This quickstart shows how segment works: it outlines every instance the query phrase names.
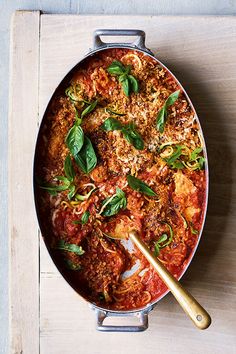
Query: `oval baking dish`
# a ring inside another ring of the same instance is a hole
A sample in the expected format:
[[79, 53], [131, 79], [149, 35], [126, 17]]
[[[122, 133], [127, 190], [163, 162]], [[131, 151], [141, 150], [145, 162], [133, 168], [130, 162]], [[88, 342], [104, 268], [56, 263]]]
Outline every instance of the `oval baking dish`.
[[[94, 36], [94, 48], [65, 77], [55, 91], [45, 112], [40, 128], [36, 145], [34, 167], [34, 186], [36, 210], [41, 231], [50, 255], [63, 276], [69, 283], [94, 309], [97, 317], [97, 329], [103, 331], [142, 331], [148, 328], [148, 314], [155, 304], [168, 292], [165, 285], [137, 249], [128, 241], [115, 240], [112, 235], [116, 233], [125, 233], [132, 228], [137, 229], [145, 243], [177, 279], [181, 278], [189, 265], [198, 245], [202, 232], [206, 214], [208, 191], [208, 166], [205, 142], [196, 112], [186, 92], [177, 79], [145, 46], [145, 32], [138, 30], [96, 30]], [[141, 322], [136, 326], [103, 325], [106, 316], [137, 316]], [[102, 42], [101, 36], [137, 36], [132, 44]]]

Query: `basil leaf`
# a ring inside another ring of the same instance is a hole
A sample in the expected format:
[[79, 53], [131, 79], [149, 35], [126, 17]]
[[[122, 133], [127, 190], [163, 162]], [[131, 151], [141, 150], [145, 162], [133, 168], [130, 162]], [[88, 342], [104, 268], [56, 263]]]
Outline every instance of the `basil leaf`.
[[160, 238], [159, 237], [158, 242], [159, 244], [162, 243], [168, 239], [168, 235], [165, 233], [163, 234], [162, 234]]
[[179, 96], [180, 92], [180, 90], [177, 90], [168, 97], [165, 103], [166, 108], [167, 108], [175, 103]]
[[163, 233], [160, 237], [154, 244], [154, 255], [157, 256], [159, 255], [160, 249], [165, 247], [171, 243], [173, 239], [173, 231], [171, 226], [168, 223], [164, 223], [168, 226], [170, 233], [170, 235]]
[[144, 195], [153, 196], [157, 196], [157, 195], [146, 183], [139, 179], [131, 175], [127, 175], [127, 180], [130, 187], [134, 190], [146, 194]]
[[190, 155], [190, 160], [188, 161], [192, 161], [196, 160], [196, 159], [198, 156], [201, 151], [202, 153], [202, 147], [198, 147], [192, 151]]
[[73, 224], [81, 224], [83, 225], [87, 223], [89, 219], [90, 213], [89, 211], [85, 211], [82, 216], [81, 219], [82, 220], [77, 220], [73, 221]]
[[43, 189], [47, 190], [49, 192], [54, 193], [51, 195], [56, 195], [55, 192], [59, 192], [64, 191], [68, 189], [68, 185], [60, 185], [48, 184], [44, 184], [46, 185], [41, 185], [40, 188]]
[[69, 200], [70, 200], [74, 197], [76, 190], [76, 189], [75, 185], [70, 185], [69, 187], [69, 191], [68, 195], [67, 195]]
[[121, 62], [114, 60], [116, 61], [113, 61], [111, 65], [107, 68], [108, 73], [110, 73], [112, 75], [120, 75], [124, 73], [125, 72], [125, 68], [124, 66]]
[[66, 261], [66, 265], [68, 269], [75, 271], [81, 270], [82, 268], [80, 264], [76, 264], [72, 262], [73, 261], [67, 259]]
[[197, 230], [194, 228], [192, 223], [190, 223], [190, 229], [192, 234], [197, 235], [198, 234], [198, 230]]
[[69, 131], [65, 140], [66, 144], [70, 151], [73, 156], [76, 156], [81, 149], [83, 145], [84, 141], [84, 134], [82, 129], [80, 126], [74, 125]]
[[123, 90], [126, 96], [129, 96], [130, 92], [130, 86], [129, 81], [126, 77], [121, 83]]
[[183, 146], [179, 145], [176, 145], [175, 148], [175, 150], [173, 154], [168, 158], [163, 159], [169, 164], [169, 165], [175, 161], [181, 156], [182, 152]]
[[131, 122], [126, 126], [122, 128], [122, 132], [126, 140], [131, 144], [137, 149], [139, 150], [143, 150], [144, 148], [144, 142], [141, 136], [137, 131], [135, 128], [135, 125]]
[[90, 212], [89, 211], [85, 211], [82, 216], [81, 221], [82, 224], [86, 224], [88, 221], [90, 216]]
[[138, 81], [136, 79], [133, 75], [128, 75], [128, 79], [131, 87], [132, 92], [137, 93], [138, 93], [139, 89]]
[[70, 182], [67, 177], [63, 176], [55, 176], [54, 179], [55, 180], [63, 182], [65, 186], [66, 185], [69, 186], [70, 184]]
[[171, 163], [170, 162], [170, 167], [173, 169], [183, 169], [184, 168], [184, 164], [179, 160], [177, 160], [175, 161]]
[[81, 114], [81, 118], [82, 120], [84, 116], [87, 115], [93, 111], [97, 105], [98, 101], [97, 100], [95, 101], [83, 110]]
[[180, 90], [177, 90], [168, 97], [163, 106], [158, 113], [156, 123], [157, 128], [161, 134], [162, 133], [164, 132], [164, 128], [167, 116], [167, 108], [175, 103], [179, 96]]
[[71, 159], [69, 155], [68, 154], [64, 162], [64, 168], [65, 174], [68, 180], [71, 182], [74, 180], [75, 174], [75, 173]]
[[160, 252], [160, 248], [157, 241], [156, 243], [155, 241], [154, 246], [154, 256], [157, 257], [158, 256]]
[[97, 163], [97, 158], [92, 144], [90, 140], [87, 136], [84, 136], [84, 143], [82, 148], [79, 153], [75, 156], [74, 157], [77, 164], [82, 170], [85, 173], [90, 173], [95, 167]]
[[204, 157], [200, 156], [202, 157], [199, 157], [198, 161], [199, 169], [203, 169], [204, 167], [205, 161], [206, 161]]
[[117, 214], [121, 209], [125, 209], [127, 205], [127, 201], [125, 193], [119, 188], [116, 188], [116, 194], [111, 197], [106, 198], [102, 203], [103, 206], [101, 210], [102, 210], [101, 215], [106, 216], [111, 216]]
[[106, 112], [112, 114], [113, 115], [124, 116], [127, 114], [123, 113], [122, 113], [114, 111], [108, 107], [106, 107], [105, 110]]
[[164, 132], [164, 127], [167, 114], [165, 106], [163, 107], [162, 107], [157, 116], [157, 120], [156, 122], [157, 128], [161, 134], [162, 133]]
[[123, 126], [121, 125], [123, 124], [116, 119], [111, 117], [107, 119], [106, 119], [102, 125], [101, 128], [106, 131], [121, 130]]
[[56, 245], [56, 249], [57, 249], [70, 252], [74, 253], [78, 255], [80, 255], [84, 254], [84, 251], [81, 246], [79, 246], [75, 244], [71, 244], [67, 243], [63, 240], [60, 240], [57, 246]]

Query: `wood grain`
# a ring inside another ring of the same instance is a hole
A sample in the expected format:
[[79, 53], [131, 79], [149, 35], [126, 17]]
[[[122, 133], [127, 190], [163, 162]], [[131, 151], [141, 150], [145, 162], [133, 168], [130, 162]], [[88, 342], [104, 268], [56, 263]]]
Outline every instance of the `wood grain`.
[[[134, 351], [138, 353], [156, 353], [157, 348], [161, 348], [161, 353], [225, 353], [233, 353], [236, 344], [234, 334], [236, 281], [234, 260], [236, 248], [233, 242], [235, 230], [236, 202], [235, 176], [236, 124], [235, 117], [236, 105], [232, 98], [235, 94], [236, 80], [236, 51], [231, 49], [236, 47], [236, 19], [232, 17], [161, 17], [139, 16], [68, 16], [42, 15], [41, 20], [40, 103], [40, 113], [42, 114], [51, 94], [62, 78], [83, 56], [92, 45], [92, 32], [97, 28], [143, 28], [147, 34], [147, 46], [152, 49], [159, 59], [172, 69], [185, 86], [194, 102], [203, 126], [208, 147], [211, 170], [211, 191], [207, 222], [199, 250], [187, 274], [184, 278], [183, 283], [212, 315], [213, 323], [209, 329], [203, 332], [197, 331], [170, 295], [160, 302], [150, 316], [150, 325], [148, 331], [140, 334], [103, 334], [95, 332], [93, 315], [82, 300], [73, 292], [60, 276], [43, 248], [41, 252], [41, 263], [42, 267], [40, 296], [41, 302], [41, 349], [43, 354], [50, 348], [50, 352], [67, 354], [75, 352], [79, 349], [82, 353], [105, 353], [109, 348], [109, 353], [113, 354], [117, 353], [117, 346], [111, 344], [119, 341], [119, 353], [128, 353]], [[158, 345], [153, 338], [158, 338]], [[122, 319], [123, 324], [128, 322]]]
[[10, 253], [10, 324], [11, 328], [10, 339], [10, 352], [16, 354], [20, 353], [31, 354], [38, 353], [39, 345], [39, 250], [37, 225], [32, 194], [32, 174], [33, 148], [35, 141], [37, 129], [38, 109], [38, 74], [39, 52], [39, 24], [40, 16], [38, 12], [16, 12], [12, 20], [11, 45], [11, 64], [9, 126], [9, 218]]
[[[49, 257], [42, 240], [40, 242], [40, 346], [42, 354], [69, 354], [73, 353], [94, 354], [101, 354], [107, 351], [111, 354], [146, 353], [180, 353], [193, 354], [205, 352], [205, 354], [236, 353], [236, 342], [234, 330], [236, 326], [236, 269], [235, 265], [236, 251], [235, 237], [236, 221], [236, 166], [235, 162], [236, 140], [236, 102], [233, 98], [236, 92], [236, 19], [232, 17], [185, 17], [139, 16], [83, 16], [41, 15], [40, 45], [39, 114], [41, 118], [52, 93], [64, 75], [79, 61], [92, 45], [92, 31], [98, 28], [143, 28], [147, 34], [147, 46], [171, 69], [186, 88], [198, 112], [204, 131], [208, 149], [211, 172], [210, 178], [211, 184], [208, 215], [200, 247], [182, 283], [212, 315], [213, 322], [210, 328], [203, 332], [197, 331], [170, 295], [164, 298], [150, 315], [149, 328], [145, 333], [129, 334], [125, 333], [111, 334], [95, 332], [95, 316], [86, 304], [69, 286], [62, 278]], [[127, 324], [127, 320], [123, 319], [119, 322]], [[32, 143], [30, 147], [32, 153], [34, 147]]]

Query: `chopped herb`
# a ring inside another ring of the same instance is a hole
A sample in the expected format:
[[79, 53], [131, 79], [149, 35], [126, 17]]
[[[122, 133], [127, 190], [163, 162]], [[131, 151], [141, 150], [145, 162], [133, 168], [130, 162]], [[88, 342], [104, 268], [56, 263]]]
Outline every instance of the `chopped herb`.
[[111, 216], [117, 214], [121, 209], [125, 209], [127, 205], [127, 201], [125, 193], [119, 188], [117, 186], [116, 190], [116, 194], [112, 195], [112, 196], [105, 199], [102, 203], [102, 207], [99, 213], [100, 214], [104, 216]]
[[144, 148], [144, 142], [141, 136], [136, 129], [135, 125], [133, 122], [127, 123], [129, 124], [124, 125], [115, 118], [111, 117], [107, 119], [106, 119], [102, 125], [101, 128], [106, 131], [110, 131], [119, 130], [122, 132], [125, 139], [138, 150], [143, 150]]
[[157, 256], [159, 255], [160, 249], [161, 249], [167, 246], [172, 242], [173, 238], [173, 231], [171, 226], [167, 223], [166, 224], [169, 229], [169, 236], [167, 233], [163, 233], [160, 237], [154, 244], [154, 255]]
[[106, 131], [122, 130], [123, 126], [121, 122], [120, 122], [115, 118], [111, 117], [107, 119], [106, 119], [102, 125], [101, 128]]
[[87, 174], [91, 172], [95, 167], [97, 163], [97, 159], [96, 154], [94, 150], [93, 146], [90, 140], [87, 136], [84, 136], [84, 143], [81, 149], [78, 154], [74, 156], [76, 163], [79, 166], [83, 172]]
[[75, 194], [76, 190], [74, 183], [75, 172], [73, 166], [72, 162], [69, 155], [65, 158], [64, 165], [64, 169], [66, 177], [64, 176], [55, 176], [54, 179], [56, 181], [63, 182], [60, 184], [56, 184], [44, 183], [39, 187], [46, 190], [47, 190], [51, 195], [56, 196], [58, 191], [59, 192], [69, 190], [68, 197], [69, 200], [71, 200]]
[[84, 116], [90, 113], [94, 110], [97, 105], [98, 101], [96, 100], [93, 102], [87, 107], [82, 111], [81, 115], [81, 119], [83, 119]]
[[74, 180], [75, 176], [75, 172], [73, 166], [72, 161], [69, 155], [67, 155], [66, 159], [65, 157], [64, 168], [65, 174], [67, 179], [71, 182]]
[[192, 234], [196, 235], [200, 232], [194, 228], [192, 223], [190, 223], [190, 230]]
[[90, 212], [89, 211], [85, 211], [82, 216], [81, 219], [82, 220], [77, 220], [73, 221], [73, 224], [81, 224], [83, 225], [87, 223], [89, 219], [90, 215]]
[[169, 107], [175, 103], [179, 96], [180, 90], [177, 90], [169, 96], [165, 102], [163, 107], [160, 110], [157, 116], [156, 124], [158, 129], [160, 133], [162, 133], [164, 132], [164, 128], [166, 121], [168, 113], [167, 111], [168, 107]]
[[70, 260], [66, 259], [66, 265], [68, 269], [75, 271], [81, 270], [82, 268], [80, 264], [76, 264], [74, 263]]
[[139, 179], [131, 175], [127, 175], [127, 180], [130, 187], [134, 190], [146, 194], [144, 195], [153, 196], [157, 196], [157, 195], [146, 183]]
[[143, 150], [144, 148], [144, 142], [141, 136], [137, 131], [135, 126], [133, 122], [130, 122], [128, 125], [122, 128], [122, 132], [126, 140], [137, 149], [139, 150]]
[[70, 151], [73, 156], [75, 156], [78, 154], [82, 147], [84, 142], [84, 133], [81, 127], [76, 125], [73, 125], [71, 129], [69, 131], [67, 135], [65, 140], [66, 144]]
[[60, 240], [58, 244], [55, 248], [61, 250], [70, 252], [74, 253], [78, 255], [80, 255], [84, 254], [84, 251], [81, 246], [79, 246], [75, 244], [66, 243], [64, 240]]
[[112, 62], [112, 63], [107, 69], [108, 73], [119, 77], [119, 82], [120, 82], [124, 92], [126, 96], [129, 96], [132, 92], [136, 93], [139, 91], [139, 87], [137, 79], [132, 75], [130, 74], [131, 66], [129, 65], [125, 66], [120, 62], [116, 60]]

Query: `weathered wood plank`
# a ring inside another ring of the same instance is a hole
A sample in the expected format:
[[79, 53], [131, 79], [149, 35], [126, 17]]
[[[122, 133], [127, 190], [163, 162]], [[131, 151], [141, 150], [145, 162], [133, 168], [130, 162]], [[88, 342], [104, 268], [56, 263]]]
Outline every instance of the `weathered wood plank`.
[[35, 215], [32, 190], [32, 170], [35, 139], [37, 130], [38, 110], [38, 75], [39, 53], [39, 23], [40, 15], [39, 11], [31, 12], [17, 11], [12, 18], [11, 29], [10, 101], [9, 108], [9, 232], [10, 256], [10, 353], [39, 354], [39, 246], [37, 226]]

